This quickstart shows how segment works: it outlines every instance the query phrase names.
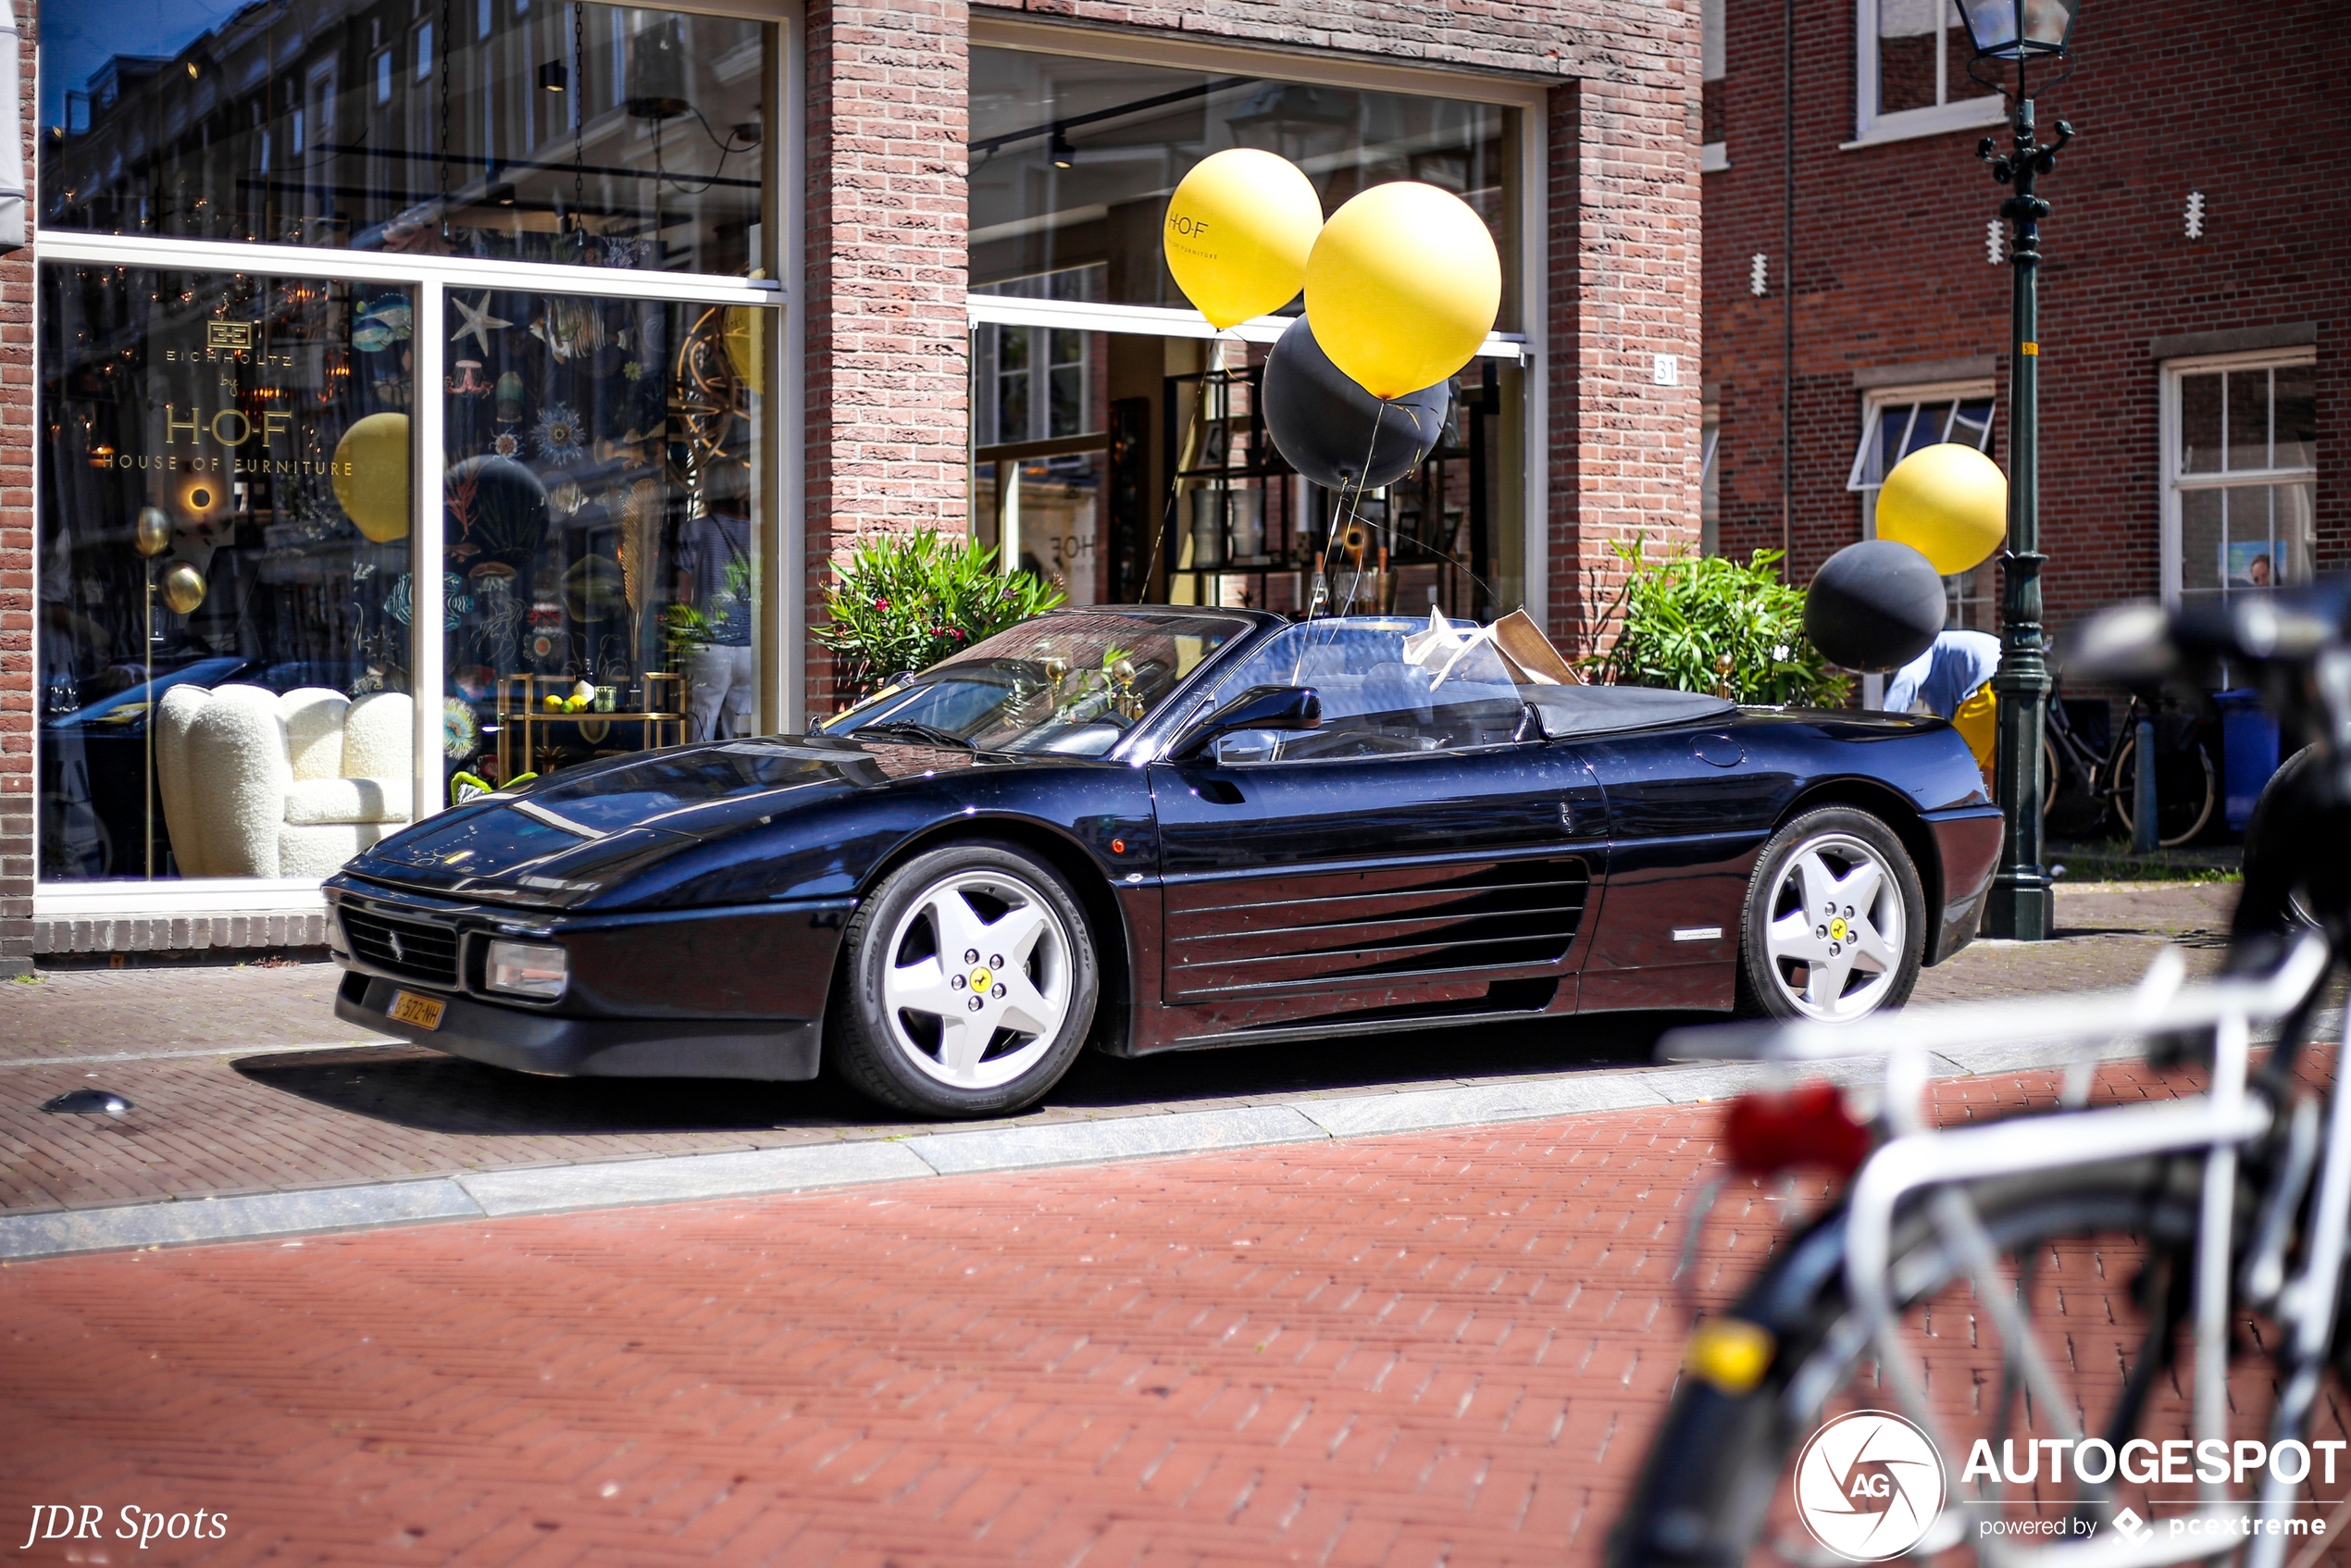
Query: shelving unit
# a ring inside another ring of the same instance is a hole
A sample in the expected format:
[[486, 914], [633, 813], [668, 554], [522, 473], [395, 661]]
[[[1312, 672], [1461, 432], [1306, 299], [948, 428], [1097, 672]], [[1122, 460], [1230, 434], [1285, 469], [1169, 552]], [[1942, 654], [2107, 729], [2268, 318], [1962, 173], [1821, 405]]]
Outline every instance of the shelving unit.
[[[552, 736], [560, 726], [642, 724], [642, 746], [635, 749], [652, 750], [684, 744], [686, 721], [684, 678], [679, 673], [656, 671], [642, 676], [644, 703], [640, 710], [554, 712], [542, 707], [547, 695], [569, 695], [578, 683], [574, 678], [524, 673], [501, 676], [496, 693], [497, 752], [501, 781], [538, 769], [538, 756], [552, 747]], [[581, 734], [583, 744], [600, 744]], [[514, 761], [518, 752], [521, 761], [518, 768]]]

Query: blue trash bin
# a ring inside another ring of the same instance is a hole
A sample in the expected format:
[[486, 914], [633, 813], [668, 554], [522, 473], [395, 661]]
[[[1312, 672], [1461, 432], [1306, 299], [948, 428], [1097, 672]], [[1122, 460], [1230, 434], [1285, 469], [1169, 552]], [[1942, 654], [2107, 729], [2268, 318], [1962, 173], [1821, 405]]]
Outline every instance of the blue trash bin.
[[2249, 821], [2264, 787], [2280, 765], [2280, 736], [2276, 718], [2262, 707], [2258, 692], [2249, 690], [2233, 690], [2216, 692], [2213, 698], [2221, 716], [2225, 813], [2229, 828], [2241, 831]]

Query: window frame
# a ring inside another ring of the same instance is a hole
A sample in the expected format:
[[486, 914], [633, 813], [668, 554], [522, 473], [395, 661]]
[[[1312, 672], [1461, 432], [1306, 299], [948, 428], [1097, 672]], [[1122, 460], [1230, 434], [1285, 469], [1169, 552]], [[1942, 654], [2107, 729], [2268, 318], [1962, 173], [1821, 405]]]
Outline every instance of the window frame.
[[[1538, 482], [1549, 431], [1549, 378], [1539, 373], [1539, 348], [1548, 334], [1547, 114], [1548, 92], [1543, 85], [1469, 73], [1253, 48], [1137, 32], [1097, 31], [1015, 17], [988, 15], [976, 6], [970, 19], [969, 45], [1188, 69], [1237, 72], [1275, 80], [1486, 103], [1519, 109], [1519, 276], [1523, 279], [1520, 330], [1490, 332], [1476, 354], [1525, 368], [1519, 447], [1528, 459], [1522, 478], [1523, 598], [1528, 605], [1548, 603], [1548, 486]], [[1276, 341], [1289, 318], [1263, 316], [1220, 335], [1197, 310], [972, 292], [965, 299], [975, 350], [977, 327], [991, 324], [1205, 340], [1230, 337], [1264, 344]]]
[[[1997, 381], [1987, 378], [1868, 389], [1863, 394], [1861, 432], [1846, 489], [1860, 496], [1860, 538], [1875, 539], [1874, 499], [1881, 485], [1862, 482], [1862, 472], [1875, 447], [1883, 416], [1888, 407], [1945, 403], [1949, 410], [1947, 419], [1964, 403], [1989, 399], [1992, 412], [1976, 449], [1991, 456], [2003, 406]], [[1968, 593], [1969, 579], [1991, 566], [1988, 561], [1966, 572], [1942, 577], [1947, 604], [1947, 628], [1956, 623], [1968, 629], [1983, 629], [1965, 626], [1963, 605], [1989, 602], [1995, 605], [1994, 621], [1996, 635], [1998, 593]], [[1872, 683], [1883, 678], [1866, 677]]]
[[[491, 290], [753, 307], [763, 312], [767, 364], [777, 367], [773, 393], [765, 400], [754, 536], [760, 588], [760, 722], [765, 728], [798, 728], [804, 716], [804, 607], [796, 586], [804, 575], [803, 303], [797, 289], [805, 207], [804, 33], [796, 8], [757, 0], [668, 0], [662, 9], [743, 19], [765, 27], [765, 97], [777, 108], [761, 199], [762, 252], [753, 276], [588, 268], [554, 263], [64, 230], [40, 230], [35, 263], [347, 280], [409, 287], [417, 323], [441, 322], [450, 292]], [[311, 911], [321, 907], [318, 878], [46, 881], [35, 872], [32, 913], [38, 917], [257, 909]], [[421, 503], [442, 492], [445, 468], [445, 400], [424, 390], [442, 388], [454, 353], [442, 331], [419, 330], [412, 337], [412, 546], [417, 561], [438, 560], [444, 551], [442, 507]], [[413, 824], [447, 807], [442, 778], [442, 705], [424, 697], [445, 687], [440, 573], [419, 569], [414, 573], [410, 680], [417, 695], [412, 741]], [[303, 79], [305, 145], [332, 137], [339, 68], [324, 60]], [[367, 111], [373, 113], [374, 49], [364, 54]], [[40, 726], [34, 726], [32, 769], [39, 778]], [[41, 668], [37, 616], [30, 667]], [[38, 464], [31, 513], [39, 529]], [[36, 399], [42, 371], [32, 366]]]
[[[2184, 492], [2317, 480], [2317, 460], [2303, 467], [2221, 470], [2193, 474], [2182, 473], [2182, 382], [2186, 376], [2253, 369], [2276, 369], [2317, 365], [2315, 344], [2216, 355], [2183, 356], [2162, 361], [2158, 364], [2159, 459], [2157, 479], [2159, 525], [2159, 596], [2166, 607], [2175, 607], [2183, 601], [2182, 498]], [[2271, 439], [2275, 441], [2273, 400]]]
[[[1843, 145], [1847, 149], [1881, 143], [1997, 125], [2007, 122], [2007, 101], [1996, 93], [1984, 96], [1946, 100], [1931, 106], [1881, 113], [1876, 109], [1880, 84], [1877, 28], [1879, 0], [1855, 0], [1855, 46], [1856, 54], [1854, 140]], [[1946, 57], [1938, 49], [1938, 62]], [[1947, 81], [1941, 90], [1947, 94]]]

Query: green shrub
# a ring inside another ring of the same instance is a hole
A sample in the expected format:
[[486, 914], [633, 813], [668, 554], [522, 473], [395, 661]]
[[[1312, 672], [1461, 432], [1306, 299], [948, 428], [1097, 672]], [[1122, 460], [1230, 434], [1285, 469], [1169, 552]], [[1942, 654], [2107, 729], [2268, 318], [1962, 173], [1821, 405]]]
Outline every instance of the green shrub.
[[1780, 551], [1758, 550], [1745, 566], [1725, 557], [1686, 554], [1653, 563], [1645, 559], [1639, 543], [1611, 546], [1630, 571], [1609, 613], [1622, 616], [1620, 632], [1607, 651], [1583, 661], [1603, 682], [1709, 692], [1752, 703], [1826, 707], [1843, 705], [1850, 687], [1847, 677], [1835, 673], [1803, 632], [1804, 592], [1779, 580]]
[[898, 673], [927, 667], [985, 638], [1064, 603], [1064, 593], [1057, 587], [1029, 572], [999, 573], [996, 549], [925, 529], [907, 536], [890, 536], [862, 543], [826, 596], [830, 623], [816, 632], [817, 641], [843, 656], [844, 675], [857, 696], [866, 695]]

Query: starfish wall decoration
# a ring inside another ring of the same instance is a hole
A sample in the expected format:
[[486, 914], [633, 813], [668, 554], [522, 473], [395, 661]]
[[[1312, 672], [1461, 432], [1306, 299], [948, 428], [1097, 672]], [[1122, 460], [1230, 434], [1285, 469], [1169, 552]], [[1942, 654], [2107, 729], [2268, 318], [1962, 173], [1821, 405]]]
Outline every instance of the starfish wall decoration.
[[461, 296], [453, 292], [448, 298], [462, 318], [462, 325], [451, 336], [451, 342], [460, 342], [469, 336], [476, 338], [484, 355], [489, 353], [488, 331], [511, 327], [514, 323], [489, 315], [491, 294], [484, 292], [479, 305], [469, 306]]

